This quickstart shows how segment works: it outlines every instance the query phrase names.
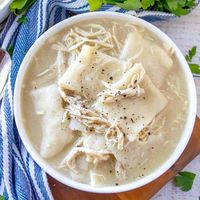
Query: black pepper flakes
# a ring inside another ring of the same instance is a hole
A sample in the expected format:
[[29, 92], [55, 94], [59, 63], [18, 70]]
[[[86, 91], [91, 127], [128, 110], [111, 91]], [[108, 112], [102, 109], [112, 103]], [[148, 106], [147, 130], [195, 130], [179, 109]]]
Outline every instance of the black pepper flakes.
[[116, 183], [114, 184], [117, 186], [120, 184]]
[[108, 79], [113, 80], [113, 77], [112, 76]]

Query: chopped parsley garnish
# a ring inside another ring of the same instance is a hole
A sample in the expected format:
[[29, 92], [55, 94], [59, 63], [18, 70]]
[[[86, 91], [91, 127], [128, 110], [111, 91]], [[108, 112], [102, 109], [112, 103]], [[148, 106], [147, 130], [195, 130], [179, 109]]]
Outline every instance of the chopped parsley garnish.
[[191, 9], [195, 6], [196, 2], [195, 0], [88, 0], [88, 2], [90, 6], [90, 11], [94, 11], [100, 9], [103, 4], [107, 4], [116, 5], [126, 10], [136, 10], [141, 9], [146, 10], [161, 11], [165, 12], [172, 13], [178, 16], [184, 15], [189, 13], [190, 9]]
[[189, 50], [187, 55], [185, 57], [189, 65], [190, 69], [192, 72], [192, 73], [199, 74], [200, 74], [200, 65], [195, 63], [192, 63], [192, 61], [194, 57], [195, 56], [197, 51], [197, 47], [195, 46], [193, 47]]
[[179, 176], [178, 174], [175, 178], [175, 183], [178, 188], [179, 186], [181, 190], [185, 192], [189, 191], [190, 190], [191, 190], [194, 180], [196, 176], [197, 175], [191, 172], [183, 171], [184, 172], [179, 172]]

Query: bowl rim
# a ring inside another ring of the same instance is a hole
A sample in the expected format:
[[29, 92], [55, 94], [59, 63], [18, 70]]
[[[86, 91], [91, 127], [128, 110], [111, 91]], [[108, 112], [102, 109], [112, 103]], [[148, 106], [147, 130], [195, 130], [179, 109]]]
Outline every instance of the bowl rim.
[[[194, 82], [192, 74], [186, 61], [184, 57], [181, 52], [172, 40], [164, 33], [159, 29], [150, 23], [136, 17], [129, 15], [120, 13], [112, 12], [103, 12], [99, 11], [99, 12], [86, 13], [74, 16], [64, 20], [55, 25], [49, 29], [38, 38], [29, 50], [25, 56], [21, 64], [17, 77], [15, 85], [14, 94], [14, 114], [17, 127], [20, 136], [24, 145], [36, 163], [46, 172], [51, 176], [60, 182], [71, 187], [81, 190], [89, 192], [98, 193], [117, 193], [132, 190], [145, 185], [156, 179], [169, 169], [177, 160], [180, 156], [184, 150], [191, 136], [194, 125], [196, 114], [196, 106], [197, 102], [196, 91]], [[27, 70], [26, 66], [30, 63], [31, 59], [40, 47], [44, 43], [46, 39], [71, 25], [85, 21], [92, 19], [106, 19], [123, 20], [144, 27], [151, 32], [157, 37], [171, 45], [174, 48], [176, 56], [185, 75], [189, 106], [188, 104], [188, 112], [186, 121], [184, 129], [177, 145], [173, 152], [162, 164], [148, 175], [138, 180], [133, 181], [122, 185], [116, 186], [94, 187], [90, 185], [77, 182], [61, 174], [54, 169], [48, 164], [45, 161], [34, 148], [27, 134], [22, 122], [21, 103], [21, 93], [23, 78]]]

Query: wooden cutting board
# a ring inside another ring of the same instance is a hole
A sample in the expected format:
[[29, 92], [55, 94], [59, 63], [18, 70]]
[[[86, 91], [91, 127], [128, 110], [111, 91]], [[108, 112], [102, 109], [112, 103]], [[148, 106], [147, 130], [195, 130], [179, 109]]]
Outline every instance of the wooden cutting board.
[[157, 179], [154, 181], [150, 183], [145, 186], [139, 188], [128, 192], [115, 194], [98, 194], [85, 192], [71, 188], [60, 183], [48, 175], [48, 179], [53, 196], [54, 196], [55, 200], [147, 200], [149, 199], [157, 192], [170, 180], [191, 161], [200, 153], [200, 120], [197, 116], [192, 136], [185, 150], [181, 156], [177, 161], [170, 169]]

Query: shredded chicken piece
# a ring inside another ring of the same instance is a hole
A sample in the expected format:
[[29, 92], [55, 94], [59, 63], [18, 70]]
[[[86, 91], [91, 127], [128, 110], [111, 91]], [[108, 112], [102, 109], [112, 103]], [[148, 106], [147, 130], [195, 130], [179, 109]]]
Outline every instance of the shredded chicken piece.
[[144, 49], [142, 47], [137, 54], [132, 57], [128, 59], [128, 61], [132, 62], [136, 61], [134, 60], [136, 59], [142, 54]]
[[62, 43], [60, 42], [58, 42], [54, 44], [50, 47], [53, 49], [57, 51], [61, 51], [68, 52], [68, 50], [66, 46]]
[[[85, 37], [91, 38], [96, 37], [103, 34], [106, 34], [106, 31], [104, 27], [96, 24], [92, 24], [94, 25], [92, 26], [90, 31], [86, 31], [82, 29], [77, 27], [74, 29], [76, 33], [77, 33], [82, 36]], [[94, 29], [95, 27], [96, 31]]]
[[36, 82], [37, 82], [39, 86], [43, 85], [44, 83], [52, 80], [56, 78], [60, 78], [64, 72], [66, 67], [65, 58], [65, 57], [64, 53], [60, 50], [58, 50], [57, 55], [57, 57], [55, 63], [53, 64], [47, 69], [40, 73], [36, 75]]
[[111, 36], [110, 32], [106, 31], [104, 27], [100, 25], [96, 24], [90, 24], [91, 29], [90, 30], [86, 30], [89, 26], [90, 25], [86, 25], [82, 28], [77, 28], [71, 29], [69, 33], [64, 37], [64, 40], [66, 47], [67, 52], [72, 52], [76, 51], [76, 53], [79, 53], [81, 48], [84, 44], [88, 44], [93, 45], [97, 47], [97, 49], [101, 49], [103, 47], [110, 48], [108, 49], [113, 48], [114, 44], [113, 46], [112, 35]]
[[115, 168], [115, 176], [119, 179], [126, 179], [126, 171], [122, 164], [118, 161], [116, 159]]
[[69, 116], [74, 119], [80, 122], [85, 125], [88, 129], [88, 130], [92, 132], [94, 131], [98, 133], [105, 133], [106, 129], [110, 126], [110, 124], [107, 119], [106, 119], [102, 116], [101, 116], [94, 111], [91, 110], [85, 107], [85, 102], [80, 100], [80, 97], [69, 97], [69, 96], [65, 98], [65, 101], [67, 101], [68, 105], [67, 104], [65, 116]]
[[159, 115], [153, 119], [142, 131], [141, 130], [138, 136], [139, 137], [139, 141], [144, 142], [146, 142], [151, 134], [155, 134], [154, 135], [159, 133], [159, 131], [163, 128], [164, 124], [165, 126], [166, 118], [161, 115]]
[[102, 96], [104, 97], [103, 101], [107, 103], [110, 103], [119, 101], [124, 98], [133, 97], [137, 98], [138, 97], [139, 97], [145, 93], [144, 89], [143, 89], [138, 86], [135, 88], [131, 88], [131, 87], [124, 90], [110, 90], [104, 91], [99, 93], [98, 96]]
[[76, 161], [77, 157], [83, 154], [87, 155], [86, 156], [86, 161], [95, 165], [97, 165], [99, 162], [108, 160], [110, 158], [111, 152], [105, 150], [97, 151], [89, 148], [83, 147], [75, 147], [66, 157], [61, 163], [59, 167], [60, 168], [68, 167], [70, 169], [75, 173], [78, 173], [77, 164], [76, 166]]
[[113, 126], [110, 126], [105, 135], [105, 139], [109, 142], [113, 143], [113, 145], [114, 145], [118, 148], [116, 149], [122, 150], [124, 149], [125, 137], [124, 133], [121, 131], [116, 122], [113, 124], [111, 125]]
[[96, 95], [98, 96], [102, 96], [105, 103], [110, 103], [119, 101], [124, 98], [136, 97], [135, 98], [142, 96], [145, 92], [144, 89], [139, 86], [139, 85], [144, 78], [145, 72], [146, 71], [141, 71], [140, 73], [134, 74], [131, 80], [126, 89], [121, 90], [117, 89], [112, 89], [112, 86], [105, 82], [103, 82], [104, 86], [108, 88], [108, 89], [103, 91]]

